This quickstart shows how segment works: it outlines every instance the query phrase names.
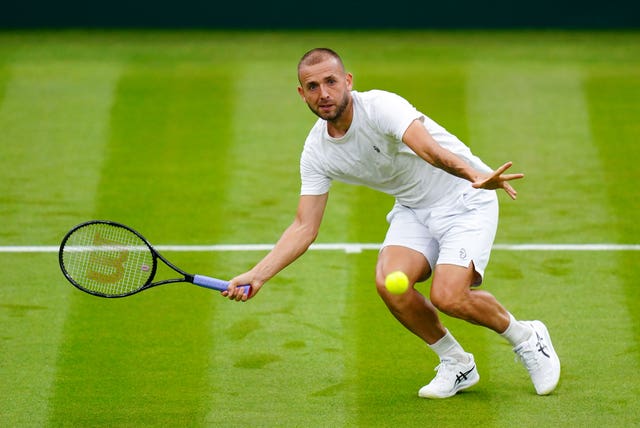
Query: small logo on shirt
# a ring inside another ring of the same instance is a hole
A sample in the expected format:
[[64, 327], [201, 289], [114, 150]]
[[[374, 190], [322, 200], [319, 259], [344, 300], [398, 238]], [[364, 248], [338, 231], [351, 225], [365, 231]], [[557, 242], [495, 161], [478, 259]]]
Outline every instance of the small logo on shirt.
[[459, 255], [462, 260], [465, 260], [467, 257], [467, 253], [465, 249], [463, 248], [461, 248], [459, 252]]
[[373, 145], [373, 149], [378, 153], [379, 153], [381, 152], [379, 148], [375, 145]]

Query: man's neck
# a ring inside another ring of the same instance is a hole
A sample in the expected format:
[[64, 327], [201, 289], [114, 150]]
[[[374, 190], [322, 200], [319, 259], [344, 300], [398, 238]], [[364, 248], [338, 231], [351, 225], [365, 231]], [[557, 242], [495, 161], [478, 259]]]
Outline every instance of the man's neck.
[[330, 136], [334, 138], [339, 138], [345, 135], [349, 129], [352, 123], [353, 119], [353, 99], [351, 99], [347, 107], [342, 115], [338, 118], [332, 121], [327, 121], [327, 131]]

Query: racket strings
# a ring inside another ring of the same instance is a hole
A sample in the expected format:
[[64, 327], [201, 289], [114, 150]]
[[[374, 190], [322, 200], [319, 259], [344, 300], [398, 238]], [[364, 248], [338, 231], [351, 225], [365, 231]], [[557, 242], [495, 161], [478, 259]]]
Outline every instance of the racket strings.
[[142, 239], [128, 229], [107, 223], [92, 223], [77, 229], [69, 236], [63, 249], [63, 262], [67, 273], [77, 285], [89, 291], [108, 296], [117, 296], [129, 294], [141, 288], [147, 284], [153, 274], [154, 257], [151, 251]]

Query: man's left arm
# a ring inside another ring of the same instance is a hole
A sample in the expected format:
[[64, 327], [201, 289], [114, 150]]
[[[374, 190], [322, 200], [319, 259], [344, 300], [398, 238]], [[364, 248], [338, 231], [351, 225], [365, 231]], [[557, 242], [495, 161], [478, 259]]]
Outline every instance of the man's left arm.
[[515, 174], [503, 174], [506, 170], [512, 166], [512, 162], [507, 162], [499, 168], [490, 173], [478, 171], [462, 159], [436, 142], [421, 121], [416, 119], [409, 126], [402, 137], [402, 141], [424, 160], [432, 165], [453, 175], [467, 180], [471, 182], [473, 187], [491, 190], [503, 188], [512, 199], [516, 198], [517, 193], [507, 181], [523, 178], [524, 174], [519, 173]]

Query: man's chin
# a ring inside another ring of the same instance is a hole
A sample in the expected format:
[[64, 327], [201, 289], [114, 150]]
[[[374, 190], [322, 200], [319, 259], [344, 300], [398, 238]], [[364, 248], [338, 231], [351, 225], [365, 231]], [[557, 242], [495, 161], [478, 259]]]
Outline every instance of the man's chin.
[[328, 120], [334, 120], [336, 115], [334, 110], [324, 110], [320, 109], [317, 114], [320, 117], [323, 119]]
[[336, 118], [335, 114], [324, 114], [320, 115], [321, 118], [327, 121], [331, 121], [336, 119]]
[[324, 111], [320, 109], [314, 109], [309, 106], [309, 108], [315, 115], [324, 120], [329, 121], [335, 120], [337, 116], [336, 112], [334, 110], [328, 111]]

